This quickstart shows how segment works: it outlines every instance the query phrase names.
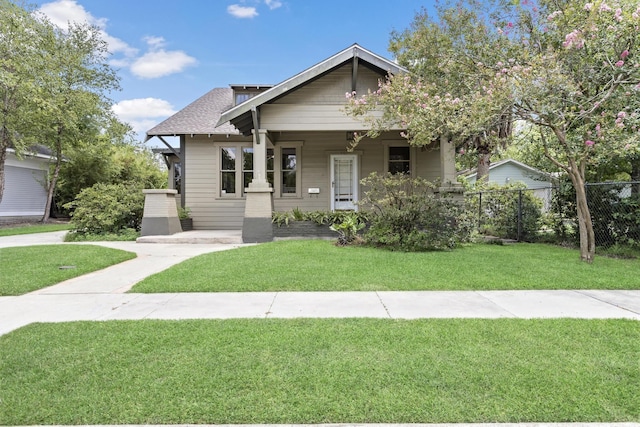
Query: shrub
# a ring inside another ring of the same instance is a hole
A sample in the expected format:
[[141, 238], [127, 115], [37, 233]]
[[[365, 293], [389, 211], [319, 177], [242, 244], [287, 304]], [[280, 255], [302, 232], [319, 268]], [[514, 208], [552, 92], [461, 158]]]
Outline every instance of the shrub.
[[475, 188], [476, 192], [470, 194], [468, 201], [471, 212], [478, 216], [480, 232], [502, 238], [524, 241], [532, 241], [536, 239], [540, 228], [542, 201], [534, 195], [532, 191], [528, 191], [525, 185], [521, 183], [516, 183], [503, 186], [493, 183], [480, 183]]
[[331, 230], [337, 232], [339, 235], [337, 245], [342, 246], [349, 245], [358, 239], [358, 232], [366, 226], [363, 221], [362, 223], [356, 212], [350, 212], [342, 218], [342, 221], [334, 223], [330, 227]]
[[421, 178], [413, 179], [406, 175], [398, 174], [380, 175], [373, 173], [361, 181], [367, 189], [360, 204], [370, 211], [370, 226], [364, 236], [366, 242], [375, 246], [385, 247], [393, 250], [412, 251], [440, 250], [453, 248], [468, 240], [470, 235], [470, 228], [465, 218], [463, 206], [446, 197], [434, 194], [435, 185]]
[[142, 219], [144, 204], [144, 196], [140, 188], [118, 184], [106, 184], [98, 183], [89, 188], [82, 190], [74, 201], [66, 204], [65, 208], [71, 210], [73, 232], [81, 234], [117, 234], [126, 229], [133, 229], [139, 232]]

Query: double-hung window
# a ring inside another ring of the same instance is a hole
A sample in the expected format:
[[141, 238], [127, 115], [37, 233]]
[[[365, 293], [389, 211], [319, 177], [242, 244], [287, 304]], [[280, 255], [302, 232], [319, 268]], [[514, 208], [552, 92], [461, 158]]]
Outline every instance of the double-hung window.
[[[299, 170], [301, 142], [284, 144], [273, 148], [267, 148], [266, 156], [266, 179], [274, 190], [274, 197], [300, 197], [300, 174]], [[254, 179], [254, 147], [246, 144], [229, 144], [220, 147], [220, 197], [244, 197], [244, 191]]]
[[403, 147], [398, 147], [390, 146], [388, 150], [388, 172], [392, 174], [410, 174], [411, 170], [410, 147], [407, 146]]
[[239, 147], [221, 147], [220, 153], [221, 165], [221, 195], [232, 195], [236, 194], [236, 168], [237, 164], [236, 159], [236, 154]]

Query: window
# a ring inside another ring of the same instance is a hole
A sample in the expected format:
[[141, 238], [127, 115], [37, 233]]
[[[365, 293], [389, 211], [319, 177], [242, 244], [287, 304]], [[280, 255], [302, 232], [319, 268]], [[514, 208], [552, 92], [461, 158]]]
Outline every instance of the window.
[[392, 174], [410, 174], [410, 147], [389, 147], [388, 168], [388, 172]]
[[221, 147], [221, 194], [223, 195], [236, 193], [236, 147]]
[[251, 94], [249, 93], [236, 93], [235, 96], [235, 105], [241, 104], [243, 102], [247, 100], [251, 97]]
[[[220, 193], [219, 197], [239, 198], [244, 196], [245, 191], [255, 176], [254, 159], [254, 147], [246, 143], [227, 143], [219, 147], [220, 165]], [[274, 190], [274, 197], [300, 197], [301, 177], [298, 169], [300, 164], [300, 152], [301, 142], [288, 142], [273, 148], [266, 148], [266, 180]]]
[[274, 170], [275, 172], [275, 156], [274, 149], [267, 149], [267, 180], [273, 189], [274, 187], [275, 189], [275, 180], [274, 182], [275, 175]]
[[253, 147], [242, 147], [243, 157], [243, 164], [242, 168], [243, 176], [243, 188], [247, 189], [253, 178]]
[[296, 173], [297, 163], [296, 148], [281, 148], [281, 153], [282, 186], [281, 195], [286, 195], [297, 194], [297, 181]]

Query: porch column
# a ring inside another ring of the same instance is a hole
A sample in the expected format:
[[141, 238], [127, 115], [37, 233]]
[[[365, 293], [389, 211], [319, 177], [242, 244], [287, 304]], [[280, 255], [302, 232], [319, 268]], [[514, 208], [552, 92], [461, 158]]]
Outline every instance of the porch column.
[[440, 187], [437, 191], [441, 194], [449, 194], [455, 198], [462, 198], [463, 192], [464, 191], [461, 184], [457, 182], [456, 168], [455, 163], [455, 145], [448, 140], [446, 136], [440, 136]]
[[263, 129], [253, 130], [253, 180], [245, 190], [245, 210], [242, 234], [243, 242], [248, 243], [255, 243], [273, 241], [272, 225], [271, 220], [273, 208], [273, 200], [272, 196], [273, 190], [267, 180], [267, 143], [269, 142], [267, 130]]

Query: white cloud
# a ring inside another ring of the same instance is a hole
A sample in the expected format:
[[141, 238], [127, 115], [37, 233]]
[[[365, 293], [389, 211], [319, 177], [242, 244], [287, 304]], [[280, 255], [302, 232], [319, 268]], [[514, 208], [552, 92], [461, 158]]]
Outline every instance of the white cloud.
[[237, 18], [253, 18], [258, 15], [257, 11], [255, 7], [247, 7], [241, 6], [237, 4], [234, 4], [227, 7], [227, 12], [233, 16]]
[[136, 133], [144, 133], [158, 123], [158, 118], [164, 118], [172, 115], [176, 113], [172, 105], [166, 100], [155, 98], [140, 98], [136, 99], [124, 100], [112, 106], [112, 110], [122, 121], [130, 124]]
[[138, 77], [143, 78], [156, 78], [165, 76], [183, 71], [186, 67], [197, 64], [196, 59], [188, 55], [182, 51], [166, 51], [162, 49], [151, 51], [136, 59], [132, 64], [130, 68], [132, 73]]
[[282, 2], [278, 0], [265, 0], [265, 4], [272, 10], [276, 9], [282, 6]]
[[144, 41], [148, 44], [151, 49], [158, 49], [164, 47], [165, 43], [165, 39], [163, 37], [155, 36], [148, 36], [144, 38]]
[[105, 29], [108, 21], [106, 18], [95, 18], [92, 14], [85, 10], [83, 6], [78, 4], [76, 0], [57, 0], [42, 5], [39, 10], [42, 13], [55, 25], [65, 30], [68, 28], [70, 22], [82, 24], [88, 24], [97, 27], [100, 31], [101, 38], [108, 44], [109, 51], [113, 54], [116, 53], [121, 53], [128, 57], [136, 56], [138, 50], [130, 46], [125, 42], [108, 34]]

